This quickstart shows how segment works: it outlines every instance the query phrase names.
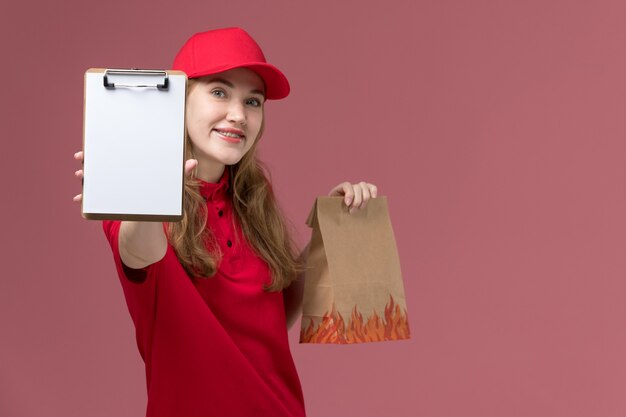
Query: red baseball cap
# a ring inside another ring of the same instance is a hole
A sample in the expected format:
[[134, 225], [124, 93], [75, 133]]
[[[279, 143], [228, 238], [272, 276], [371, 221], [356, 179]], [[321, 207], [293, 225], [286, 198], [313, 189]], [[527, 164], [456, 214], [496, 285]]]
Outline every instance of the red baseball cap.
[[282, 72], [272, 65], [267, 63], [264, 55], [260, 47], [248, 33], [239, 27], [233, 27], [196, 33], [182, 46], [175, 58], [172, 69], [184, 71], [189, 78], [196, 78], [242, 67], [247, 68], [257, 73], [264, 81], [266, 89], [265, 93], [266, 99], [282, 99], [290, 93], [290, 86], [288, 80]]

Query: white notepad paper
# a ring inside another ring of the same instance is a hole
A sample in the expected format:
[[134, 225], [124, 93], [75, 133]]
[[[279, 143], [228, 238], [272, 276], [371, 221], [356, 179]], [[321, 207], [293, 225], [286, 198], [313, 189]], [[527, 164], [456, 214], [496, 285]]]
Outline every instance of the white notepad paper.
[[[85, 74], [84, 135], [84, 171], [82, 213], [86, 219], [113, 219], [155, 221], [176, 221], [182, 219], [184, 160], [185, 104], [187, 77], [183, 71], [164, 71], [151, 73], [147, 70], [109, 70], [106, 74], [109, 85], [113, 83], [114, 87], [104, 87], [105, 69], [91, 68]], [[157, 89], [156, 84], [164, 85], [165, 79], [167, 73], [167, 88]]]

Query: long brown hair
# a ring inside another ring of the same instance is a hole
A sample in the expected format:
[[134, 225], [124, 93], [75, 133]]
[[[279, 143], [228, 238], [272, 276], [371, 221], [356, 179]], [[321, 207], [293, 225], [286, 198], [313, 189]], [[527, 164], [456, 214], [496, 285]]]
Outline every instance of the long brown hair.
[[[269, 180], [269, 170], [256, 156], [257, 146], [263, 132], [263, 123], [259, 134], [252, 146], [237, 164], [225, 167], [229, 170], [228, 198], [232, 198], [234, 217], [233, 221], [239, 225], [246, 240], [255, 253], [266, 261], [271, 271], [272, 279], [271, 284], [263, 289], [267, 291], [279, 291], [289, 286], [303, 267], [298, 258], [296, 246], [291, 236], [291, 223], [287, 222], [278, 205]], [[187, 274], [191, 276], [209, 278], [215, 275], [222, 257], [212, 231], [207, 225], [207, 210], [205, 201], [199, 192], [200, 181], [192, 176], [187, 176], [184, 181], [184, 193], [183, 216], [182, 221], [169, 223], [167, 229], [168, 239]], [[193, 157], [193, 145], [186, 131], [185, 161]], [[187, 95], [198, 81], [189, 78], [188, 82]]]

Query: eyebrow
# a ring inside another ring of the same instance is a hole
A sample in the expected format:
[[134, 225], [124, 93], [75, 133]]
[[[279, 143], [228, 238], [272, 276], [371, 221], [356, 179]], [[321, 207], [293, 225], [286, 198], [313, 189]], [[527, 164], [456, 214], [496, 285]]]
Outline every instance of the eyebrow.
[[[217, 78], [211, 78], [207, 80], [207, 83], [218, 82], [226, 85], [231, 88], [234, 88], [234, 84], [229, 81], [222, 78], [221, 78], [215, 77]], [[259, 94], [265, 98], [265, 93], [257, 89], [251, 90], [252, 91], [250, 92], [254, 94]]]

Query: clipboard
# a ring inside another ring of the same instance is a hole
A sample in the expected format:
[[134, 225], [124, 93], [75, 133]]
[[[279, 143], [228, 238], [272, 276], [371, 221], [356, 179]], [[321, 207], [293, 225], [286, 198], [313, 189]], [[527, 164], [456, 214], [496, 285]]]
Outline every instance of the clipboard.
[[187, 76], [183, 71], [91, 68], [85, 72], [84, 82], [83, 177], [82, 217], [91, 220], [172, 221], [181, 221], [183, 212], [185, 127], [185, 111]]

